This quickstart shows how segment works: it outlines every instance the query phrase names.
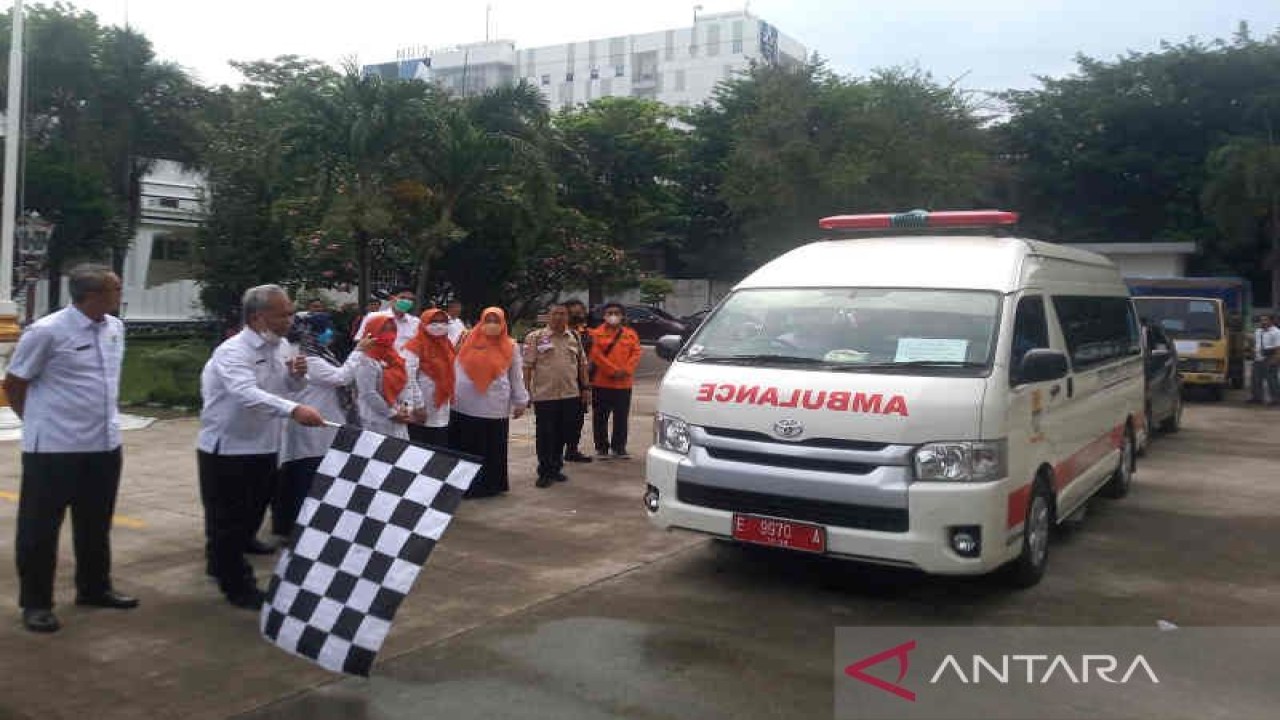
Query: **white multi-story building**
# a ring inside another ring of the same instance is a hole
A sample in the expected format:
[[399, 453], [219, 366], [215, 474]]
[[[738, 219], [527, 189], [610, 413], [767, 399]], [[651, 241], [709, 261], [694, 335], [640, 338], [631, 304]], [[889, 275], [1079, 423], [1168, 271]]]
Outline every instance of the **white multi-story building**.
[[[157, 160], [141, 182], [141, 214], [136, 233], [123, 264], [121, 317], [127, 321], [162, 323], [193, 322], [205, 318], [207, 313], [199, 301], [199, 290], [193, 267], [196, 233], [205, 216], [206, 181], [201, 174], [174, 161]], [[48, 312], [47, 281], [41, 280], [33, 289], [30, 298], [33, 302], [32, 317], [39, 318]], [[64, 275], [61, 296], [63, 304], [69, 302], [69, 293]]]
[[717, 84], [749, 68], [752, 62], [789, 65], [805, 61], [807, 49], [768, 23], [744, 11], [699, 15], [691, 27], [519, 50], [513, 41], [502, 40], [435, 50], [402, 51], [399, 60], [365, 67], [365, 72], [389, 79], [419, 79], [436, 82], [456, 92], [469, 95], [523, 79], [540, 89], [554, 110], [606, 97], [626, 96], [648, 98], [675, 106], [693, 106], [710, 99]]

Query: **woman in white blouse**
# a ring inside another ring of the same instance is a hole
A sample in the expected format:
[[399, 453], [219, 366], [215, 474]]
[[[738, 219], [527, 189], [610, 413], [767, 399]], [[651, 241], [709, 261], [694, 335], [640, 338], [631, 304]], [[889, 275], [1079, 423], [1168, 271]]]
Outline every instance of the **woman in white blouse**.
[[415, 443], [441, 447], [448, 447], [451, 404], [455, 389], [455, 369], [456, 349], [449, 337], [449, 316], [444, 310], [429, 308], [421, 314], [417, 332], [405, 345], [403, 353], [406, 359], [417, 364], [416, 379], [422, 396], [423, 414], [409, 429], [410, 437]]
[[[307, 364], [307, 386], [291, 397], [296, 401], [316, 408], [328, 421], [341, 424], [353, 424], [356, 420], [351, 390], [354, 379], [354, 362], [341, 363], [330, 349], [334, 336], [333, 320], [327, 312], [297, 314], [289, 338], [299, 346]], [[304, 427], [294, 423], [285, 423], [280, 454], [280, 477], [271, 506], [273, 534], [286, 539], [291, 535], [301, 506], [308, 494], [316, 471], [334, 438], [337, 429], [325, 427]]]
[[483, 466], [465, 496], [470, 498], [494, 496], [508, 491], [508, 457], [509, 419], [522, 417], [530, 398], [523, 382], [521, 356], [508, 332], [505, 314], [500, 308], [489, 307], [481, 315], [480, 323], [462, 341], [456, 362], [456, 387], [450, 431], [450, 448], [484, 458]]
[[394, 347], [397, 331], [396, 323], [391, 315], [371, 315], [366, 322], [366, 336], [371, 340], [363, 350], [352, 354], [355, 358], [354, 376], [356, 387], [356, 406], [361, 427], [366, 430], [401, 439], [409, 440], [407, 425], [422, 416], [421, 392], [416, 381], [417, 365], [414, 357], [406, 359]]

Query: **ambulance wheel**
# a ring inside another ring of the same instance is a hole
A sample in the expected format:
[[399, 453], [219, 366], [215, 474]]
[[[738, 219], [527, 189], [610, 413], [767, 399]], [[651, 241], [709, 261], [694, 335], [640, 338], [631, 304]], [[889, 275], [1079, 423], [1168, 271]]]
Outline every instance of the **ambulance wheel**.
[[1132, 478], [1135, 467], [1134, 442], [1132, 430], [1126, 429], [1118, 466], [1104, 487], [1101, 492], [1105, 497], [1118, 499], [1126, 496], [1129, 492], [1132, 482]]
[[1049, 558], [1050, 533], [1054, 524], [1053, 498], [1047, 478], [1042, 476], [1035, 481], [1027, 507], [1022, 540], [1022, 550], [1020, 555], [1006, 567], [1006, 578], [1011, 586], [1020, 589], [1029, 588], [1039, 583], [1046, 571]]

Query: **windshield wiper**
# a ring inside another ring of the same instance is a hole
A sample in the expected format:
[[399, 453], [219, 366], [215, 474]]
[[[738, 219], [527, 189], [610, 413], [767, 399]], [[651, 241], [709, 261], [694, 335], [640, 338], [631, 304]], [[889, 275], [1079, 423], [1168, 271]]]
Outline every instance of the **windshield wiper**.
[[869, 369], [885, 369], [931, 367], [942, 368], [986, 368], [986, 363], [963, 361], [918, 360], [911, 361], [880, 363], [834, 363], [830, 365], [833, 370], [848, 371], [857, 371]]
[[682, 359], [690, 362], [729, 363], [752, 362], [767, 362], [783, 364], [806, 365], [827, 365], [828, 363], [820, 359], [807, 357], [766, 354], [741, 354], [737, 355], [703, 356], [692, 356], [686, 355]]

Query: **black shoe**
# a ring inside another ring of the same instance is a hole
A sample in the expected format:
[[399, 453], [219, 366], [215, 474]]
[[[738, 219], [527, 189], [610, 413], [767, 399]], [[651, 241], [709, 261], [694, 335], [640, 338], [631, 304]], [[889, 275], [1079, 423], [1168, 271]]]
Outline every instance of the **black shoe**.
[[614, 451], [613, 456], [614, 459], [624, 460], [628, 460], [633, 457], [624, 449], [619, 451]]
[[249, 543], [245, 549], [246, 554], [261, 555], [269, 555], [275, 553], [275, 548], [254, 538]]
[[237, 593], [227, 595], [227, 601], [232, 605], [236, 607], [255, 611], [260, 610], [265, 600], [265, 596], [263, 592], [256, 588]]
[[133, 609], [139, 605], [139, 599], [125, 595], [113, 590], [109, 590], [99, 595], [89, 596], [77, 596], [75, 604], [81, 606], [88, 606], [117, 609]]
[[557, 482], [567, 482], [570, 478], [566, 475], [562, 471], [552, 478]]
[[24, 627], [31, 632], [46, 633], [52, 633], [58, 631], [61, 626], [56, 616], [50, 609], [23, 609], [22, 616]]
[[564, 456], [564, 460], [568, 462], [585, 463], [589, 463], [594, 462], [592, 458], [578, 451], [571, 452], [573, 453], [568, 453]]
[[535, 486], [539, 488], [546, 488], [550, 486], [555, 480], [555, 478], [550, 476], [539, 476], [535, 482]]

